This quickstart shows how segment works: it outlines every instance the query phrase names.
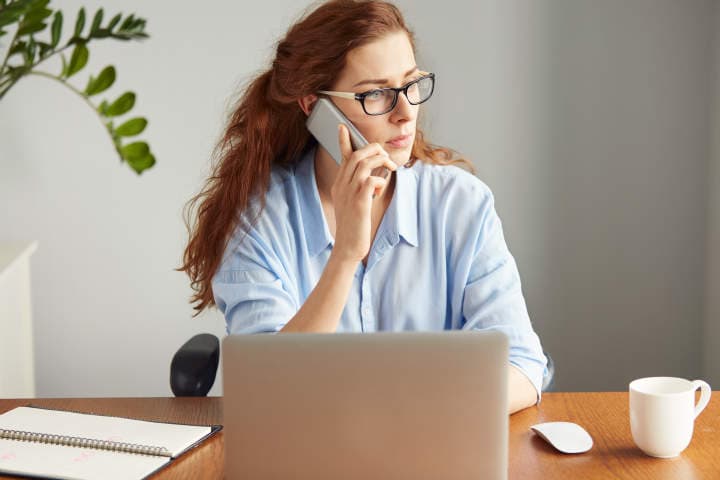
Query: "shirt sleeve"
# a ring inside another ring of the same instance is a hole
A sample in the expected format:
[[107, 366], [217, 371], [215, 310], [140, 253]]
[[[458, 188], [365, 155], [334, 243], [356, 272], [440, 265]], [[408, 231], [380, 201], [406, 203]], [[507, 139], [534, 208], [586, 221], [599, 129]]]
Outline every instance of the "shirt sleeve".
[[236, 334], [271, 333], [279, 331], [295, 314], [299, 308], [292, 295], [288, 291], [285, 272], [273, 251], [269, 248], [251, 231], [238, 243], [231, 247], [222, 264], [212, 281], [213, 294], [217, 307], [225, 315], [227, 333], [231, 335]]
[[533, 329], [522, 292], [520, 278], [515, 261], [507, 247], [502, 230], [501, 222], [495, 211], [492, 194], [488, 191], [481, 210], [481, 220], [465, 288], [463, 301], [464, 329], [487, 330], [497, 330], [503, 332], [509, 339], [509, 361], [529, 379], [537, 391], [537, 400], [540, 401], [542, 384], [546, 369], [547, 361], [542, 349], [539, 338]]

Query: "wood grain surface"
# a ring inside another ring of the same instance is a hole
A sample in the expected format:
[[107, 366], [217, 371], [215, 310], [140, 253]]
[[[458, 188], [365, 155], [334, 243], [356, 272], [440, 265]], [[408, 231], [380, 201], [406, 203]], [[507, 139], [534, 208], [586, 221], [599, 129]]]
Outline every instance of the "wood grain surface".
[[[0, 400], [0, 414], [17, 406], [30, 405], [47, 408], [125, 417], [146, 420], [203, 425], [222, 424], [222, 399], [218, 397], [206, 398], [108, 398], [86, 399], [48, 399]], [[174, 460], [166, 467], [153, 476], [153, 480], [203, 480], [220, 479], [224, 477], [224, 433], [220, 431], [191, 451]], [[0, 476], [0, 479], [13, 478], [17, 477]]]
[[[628, 393], [603, 392], [599, 393], [546, 393], [540, 405], [515, 414], [510, 419], [509, 452], [509, 479], [514, 480], [551, 479], [645, 479], [670, 480], [720, 479], [720, 394], [715, 391], [707, 409], [697, 418], [693, 439], [690, 445], [679, 457], [672, 459], [657, 459], [644, 455], [633, 443], [629, 424]], [[0, 413], [21, 405], [33, 405], [42, 407], [161, 421], [203, 425], [222, 424], [223, 413], [221, 397], [204, 398], [132, 398], [0, 400]], [[224, 436], [221, 432], [154, 475], [153, 480], [183, 479], [224, 479]], [[594, 439], [594, 447], [584, 454], [568, 455], [557, 452], [529, 429], [531, 425], [550, 421], [570, 421], [582, 425]]]
[[[628, 393], [603, 392], [599, 393], [548, 393], [544, 395], [540, 406], [525, 410], [511, 417], [510, 428], [509, 479], [633, 479], [675, 480], [720, 479], [720, 394], [714, 392], [709, 404], [696, 420], [694, 435], [689, 447], [679, 456], [673, 459], [659, 459], [647, 456], [634, 445], [630, 429]], [[593, 449], [583, 454], [571, 455], [559, 453], [529, 429], [531, 425], [551, 421], [570, 421], [583, 426], [594, 440]]]

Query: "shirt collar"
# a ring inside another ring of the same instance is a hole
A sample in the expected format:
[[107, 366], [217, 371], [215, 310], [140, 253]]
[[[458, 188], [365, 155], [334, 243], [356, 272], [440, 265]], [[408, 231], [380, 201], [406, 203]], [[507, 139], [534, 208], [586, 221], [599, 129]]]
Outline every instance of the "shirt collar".
[[314, 161], [316, 148], [310, 148], [301, 158], [296, 168], [296, 175], [299, 188], [299, 194], [302, 210], [305, 236], [309, 255], [314, 257], [326, 249], [328, 245], [333, 244], [333, 239], [330, 233], [323, 213], [316, 181]]
[[[304, 229], [309, 256], [316, 256], [335, 242], [330, 232], [323, 213], [316, 181], [314, 160], [316, 148], [311, 148], [303, 155], [296, 168], [296, 174], [299, 187], [299, 195], [304, 214]], [[396, 182], [395, 191], [384, 220], [387, 226], [390, 243], [395, 246], [401, 238], [414, 247], [418, 247], [418, 202], [417, 198], [418, 180], [414, 168], [399, 167], [396, 171]]]

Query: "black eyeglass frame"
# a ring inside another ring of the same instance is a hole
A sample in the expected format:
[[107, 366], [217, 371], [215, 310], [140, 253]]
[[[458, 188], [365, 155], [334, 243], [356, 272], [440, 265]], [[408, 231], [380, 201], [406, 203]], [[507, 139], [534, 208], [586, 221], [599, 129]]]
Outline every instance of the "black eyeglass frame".
[[[349, 92], [327, 91], [322, 90], [317, 93], [356, 100], [360, 102], [364, 111], [367, 115], [374, 116], [383, 115], [392, 111], [396, 106], [401, 92], [405, 95], [411, 105], [418, 105], [423, 103], [430, 99], [434, 93], [435, 81], [435, 74], [430, 72], [420, 72], [422, 76], [400, 87], [389, 87], [374, 89], [361, 93]], [[386, 111], [379, 113], [369, 113], [366, 108], [365, 103], [365, 98], [378, 91], [393, 91], [395, 95], [392, 104]], [[429, 95], [422, 101], [415, 103], [410, 100], [407, 93], [408, 89], [417, 83], [428, 78], [432, 79], [431, 89]]]

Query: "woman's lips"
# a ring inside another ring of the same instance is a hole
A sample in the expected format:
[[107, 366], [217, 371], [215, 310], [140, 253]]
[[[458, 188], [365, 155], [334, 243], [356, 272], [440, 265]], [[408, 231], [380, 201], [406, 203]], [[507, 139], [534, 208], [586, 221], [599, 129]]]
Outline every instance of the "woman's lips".
[[396, 137], [386, 143], [394, 148], [403, 148], [407, 147], [410, 143], [412, 139], [412, 135], [405, 135], [403, 136]]

